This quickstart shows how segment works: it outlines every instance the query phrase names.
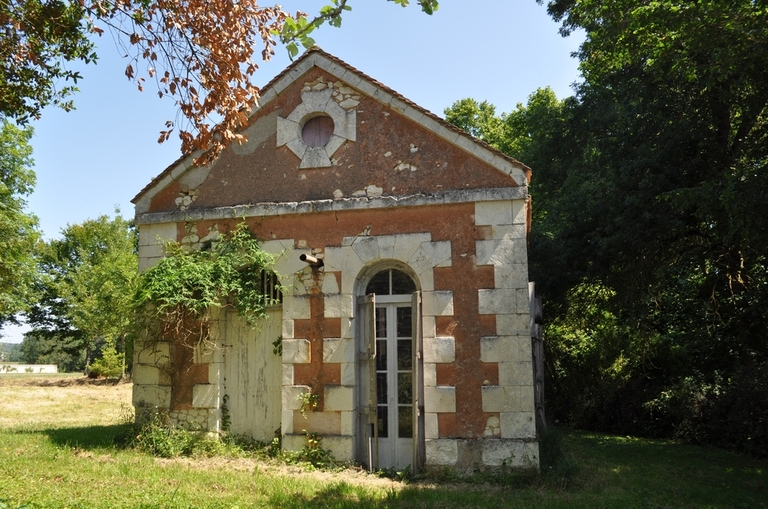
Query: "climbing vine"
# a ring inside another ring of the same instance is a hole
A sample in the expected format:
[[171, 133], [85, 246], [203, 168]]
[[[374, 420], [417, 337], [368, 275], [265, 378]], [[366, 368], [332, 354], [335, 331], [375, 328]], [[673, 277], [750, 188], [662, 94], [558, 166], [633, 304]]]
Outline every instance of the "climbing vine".
[[150, 341], [154, 338], [192, 347], [210, 338], [210, 310], [218, 308], [233, 307], [251, 326], [266, 315], [266, 308], [272, 304], [271, 296], [265, 294], [263, 280], [274, 262], [274, 256], [261, 250], [259, 242], [250, 232], [245, 224], [241, 223], [231, 232], [197, 250], [191, 250], [173, 242], [165, 245], [166, 257], [153, 267], [142, 273], [134, 299], [137, 320], [143, 337]]

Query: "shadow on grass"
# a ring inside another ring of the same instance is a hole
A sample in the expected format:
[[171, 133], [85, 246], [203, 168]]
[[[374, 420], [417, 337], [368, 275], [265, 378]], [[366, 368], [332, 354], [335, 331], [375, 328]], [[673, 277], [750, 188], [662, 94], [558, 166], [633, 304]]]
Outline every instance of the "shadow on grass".
[[125, 424], [116, 424], [103, 426], [105, 425], [65, 428], [53, 428], [40, 430], [39, 433], [47, 435], [53, 444], [61, 446], [73, 446], [85, 449], [109, 447], [115, 445], [117, 438], [123, 435], [130, 426]]

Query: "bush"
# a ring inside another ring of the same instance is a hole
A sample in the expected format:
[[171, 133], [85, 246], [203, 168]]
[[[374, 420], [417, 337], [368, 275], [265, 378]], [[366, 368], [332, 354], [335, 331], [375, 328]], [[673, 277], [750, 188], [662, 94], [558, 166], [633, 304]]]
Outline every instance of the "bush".
[[90, 374], [96, 377], [117, 378], [122, 376], [124, 363], [124, 354], [118, 352], [113, 348], [107, 347], [102, 350], [102, 357], [93, 361], [88, 367]]
[[202, 431], [191, 431], [171, 424], [166, 413], [156, 412], [138, 424], [131, 424], [123, 435], [116, 438], [116, 443], [121, 446], [133, 448], [154, 456], [167, 458], [182, 457], [208, 457], [219, 456], [240, 457], [251, 456], [277, 459], [289, 464], [321, 469], [333, 468], [339, 465], [329, 450], [321, 448], [321, 438], [311, 433], [306, 433], [308, 443], [299, 451], [285, 451], [281, 449], [280, 431], [276, 429], [276, 436], [272, 441], [267, 443], [255, 440], [249, 437], [231, 435], [226, 433], [220, 436]]

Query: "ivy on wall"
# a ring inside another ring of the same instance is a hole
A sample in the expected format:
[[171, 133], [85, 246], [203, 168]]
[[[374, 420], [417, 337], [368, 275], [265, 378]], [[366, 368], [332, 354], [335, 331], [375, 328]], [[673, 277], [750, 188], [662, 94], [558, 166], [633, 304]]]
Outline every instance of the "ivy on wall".
[[208, 243], [198, 250], [191, 250], [175, 242], [165, 244], [166, 256], [156, 265], [142, 273], [134, 299], [137, 321], [141, 334], [147, 341], [158, 340], [167, 341], [192, 347], [210, 338], [210, 313], [211, 309], [231, 307], [250, 325], [255, 326], [258, 320], [266, 315], [266, 308], [272, 304], [272, 297], [265, 292], [263, 281], [266, 274], [270, 274], [276, 257], [261, 250], [259, 241], [252, 235], [244, 223], [240, 223], [235, 229], [214, 242]]

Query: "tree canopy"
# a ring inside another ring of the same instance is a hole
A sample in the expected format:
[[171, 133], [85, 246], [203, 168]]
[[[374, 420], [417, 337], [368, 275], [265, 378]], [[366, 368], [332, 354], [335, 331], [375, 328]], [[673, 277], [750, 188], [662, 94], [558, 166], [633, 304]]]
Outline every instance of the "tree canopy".
[[138, 275], [135, 230], [131, 224], [118, 215], [114, 219], [104, 215], [95, 219], [68, 226], [62, 231], [61, 238], [51, 240], [41, 246], [38, 258], [40, 300], [26, 314], [27, 321], [33, 328], [25, 339], [29, 349], [42, 357], [57, 352], [60, 357], [69, 356], [81, 360], [81, 364], [76, 363], [77, 369], [83, 369], [93, 361], [96, 349], [101, 353], [114, 352], [116, 347], [121, 349], [131, 328], [131, 303]]
[[[148, 80], [155, 83], [159, 97], [171, 96], [178, 106], [179, 119], [167, 121], [158, 141], [167, 141], [175, 131], [180, 138], [182, 153], [199, 152], [197, 163], [211, 162], [229, 143], [245, 139], [238, 131], [258, 101], [259, 89], [251, 81], [260, 60], [270, 60], [278, 40], [285, 42], [293, 56], [298, 52], [298, 44], [308, 48], [314, 43], [310, 34], [326, 21], [333, 26], [340, 26], [343, 12], [352, 9], [347, 0], [333, 0], [312, 18], [301, 11], [291, 14], [280, 6], [262, 7], [257, 0], [230, 1], [226, 0], [10, 0], [0, 3], [0, 26], [3, 32], [0, 42], [0, 113], [23, 123], [39, 116], [47, 105], [58, 105], [67, 110], [74, 108], [72, 97], [81, 74], [68, 66], [73, 61], [88, 63], [97, 61], [93, 36], [109, 31], [128, 60], [125, 73], [142, 90]], [[438, 7], [438, 0], [416, 0], [423, 11], [431, 15]], [[387, 0], [406, 7], [410, 0]]]
[[3, 118], [0, 122], [0, 325], [13, 320], [13, 316], [27, 307], [31, 296], [35, 270], [33, 255], [34, 248], [39, 239], [39, 235], [37, 218], [26, 210], [26, 198], [33, 190], [36, 178], [33, 170], [32, 149], [29, 142], [33, 134], [32, 128], [19, 128]]
[[768, 397], [765, 383], [768, 373], [768, 212], [763, 201], [768, 192], [768, 81], [764, 80], [768, 61], [768, 10], [764, 1], [721, 1], [557, 0], [547, 4], [552, 16], [563, 23], [562, 31], [584, 30], [586, 37], [578, 53], [583, 78], [572, 97], [560, 101], [546, 90], [538, 90], [513, 112], [496, 115], [492, 105], [465, 99], [453, 105], [446, 117], [532, 167], [533, 225], [529, 251], [530, 273], [545, 301], [549, 409], [552, 417], [584, 427], [614, 432], [674, 436], [768, 455]]

